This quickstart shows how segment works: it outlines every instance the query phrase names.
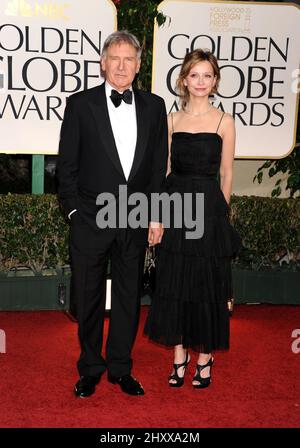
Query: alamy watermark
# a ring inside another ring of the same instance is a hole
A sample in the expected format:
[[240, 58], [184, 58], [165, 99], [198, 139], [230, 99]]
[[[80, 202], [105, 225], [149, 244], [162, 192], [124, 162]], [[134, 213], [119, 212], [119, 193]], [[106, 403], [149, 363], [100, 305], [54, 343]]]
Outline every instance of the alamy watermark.
[[[151, 193], [148, 198], [146, 194], [139, 192], [135, 192], [128, 195], [127, 185], [120, 185], [118, 197], [109, 192], [101, 193], [97, 196], [96, 203], [102, 207], [97, 213], [96, 220], [97, 225], [100, 229], [111, 228], [125, 228], [129, 227], [133, 229], [140, 228], [148, 228], [149, 221], [156, 222], [162, 222], [165, 228], [169, 228], [171, 225], [175, 228], [185, 228], [185, 235], [186, 239], [198, 239], [202, 237], [204, 232], [204, 193], [185, 193], [181, 194], [177, 192], [170, 194], [165, 192], [161, 193]], [[131, 208], [128, 214], [128, 207]]]
[[291, 348], [293, 353], [296, 354], [300, 353], [300, 329], [294, 329], [292, 332], [291, 337], [296, 339], [292, 342]]
[[6, 353], [6, 334], [4, 330], [0, 329], [0, 353]]

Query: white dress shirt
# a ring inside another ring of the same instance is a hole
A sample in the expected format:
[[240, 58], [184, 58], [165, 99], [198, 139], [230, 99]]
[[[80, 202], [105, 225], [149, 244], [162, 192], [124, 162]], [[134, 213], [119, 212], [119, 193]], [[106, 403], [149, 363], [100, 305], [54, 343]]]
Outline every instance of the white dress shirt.
[[128, 180], [134, 157], [136, 145], [137, 135], [136, 108], [135, 109], [134, 93], [133, 96], [132, 104], [127, 104], [122, 100], [119, 107], [115, 107], [110, 98], [112, 87], [106, 80], [105, 85], [105, 90], [110, 121], [121, 164], [126, 180]]

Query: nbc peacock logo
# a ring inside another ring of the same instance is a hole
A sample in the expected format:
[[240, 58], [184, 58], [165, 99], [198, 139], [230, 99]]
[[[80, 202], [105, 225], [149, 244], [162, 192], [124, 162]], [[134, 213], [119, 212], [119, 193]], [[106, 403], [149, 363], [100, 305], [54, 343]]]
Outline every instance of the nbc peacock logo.
[[42, 17], [54, 20], [61, 20], [68, 21], [69, 19], [67, 14], [67, 10], [71, 7], [71, 4], [66, 2], [60, 3], [53, 1], [31, 0], [9, 0], [5, 9], [5, 14], [8, 16], [20, 16], [30, 18], [38, 17]]

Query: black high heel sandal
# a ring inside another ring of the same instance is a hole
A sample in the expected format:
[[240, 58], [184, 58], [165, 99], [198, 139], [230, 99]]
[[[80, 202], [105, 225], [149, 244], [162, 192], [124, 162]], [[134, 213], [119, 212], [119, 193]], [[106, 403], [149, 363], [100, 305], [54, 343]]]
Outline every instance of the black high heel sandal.
[[[178, 387], [176, 388], [183, 386], [184, 382], [184, 376], [186, 368], [188, 365], [190, 361], [189, 354], [187, 350], [186, 354], [186, 358], [184, 362], [180, 364], [173, 364], [174, 372], [174, 374], [170, 375], [168, 379], [169, 379], [169, 386], [172, 387]], [[178, 374], [178, 369], [180, 368], [183, 367], [183, 377], [179, 377]], [[174, 380], [177, 382], [175, 383], [170, 383], [170, 380]]]
[[[214, 361], [213, 357], [212, 356], [207, 363], [208, 364], [203, 365], [197, 364], [196, 365], [197, 374], [193, 377], [193, 381], [196, 381], [200, 384], [193, 384], [193, 387], [198, 389], [202, 389], [208, 387], [211, 383], [211, 372]], [[210, 367], [210, 376], [205, 378], [201, 377], [201, 371], [207, 367]]]

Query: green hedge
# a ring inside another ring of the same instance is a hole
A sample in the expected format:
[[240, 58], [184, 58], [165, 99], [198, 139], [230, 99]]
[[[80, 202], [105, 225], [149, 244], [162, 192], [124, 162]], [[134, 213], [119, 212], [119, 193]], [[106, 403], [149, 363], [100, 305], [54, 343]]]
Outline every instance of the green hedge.
[[[40, 273], [44, 268], [59, 269], [69, 264], [68, 247], [68, 234], [69, 228], [62, 215], [55, 195], [21, 195], [9, 194], [0, 196], [0, 272], [4, 273], [14, 268], [25, 266], [32, 269], [36, 273]], [[231, 215], [232, 223], [243, 239], [243, 248], [239, 256], [234, 262], [237, 266], [254, 269], [274, 268], [300, 270], [300, 199], [284, 199], [241, 196], [243, 197], [232, 196], [231, 205]], [[285, 266], [280, 265], [278, 261], [287, 252], [292, 262]]]
[[[237, 266], [258, 270], [275, 268], [294, 270], [300, 270], [300, 199], [286, 199], [250, 196], [232, 196], [231, 203], [231, 217], [233, 225], [242, 237], [243, 247], [238, 258], [234, 262]], [[278, 263], [285, 255], [289, 262]]]
[[60, 210], [56, 196], [48, 194], [43, 195], [19, 194], [9, 194], [0, 196], [0, 271], [6, 272], [13, 268], [25, 266], [32, 269], [36, 273], [40, 273], [45, 267], [57, 269], [69, 263], [68, 250], [68, 227]]

